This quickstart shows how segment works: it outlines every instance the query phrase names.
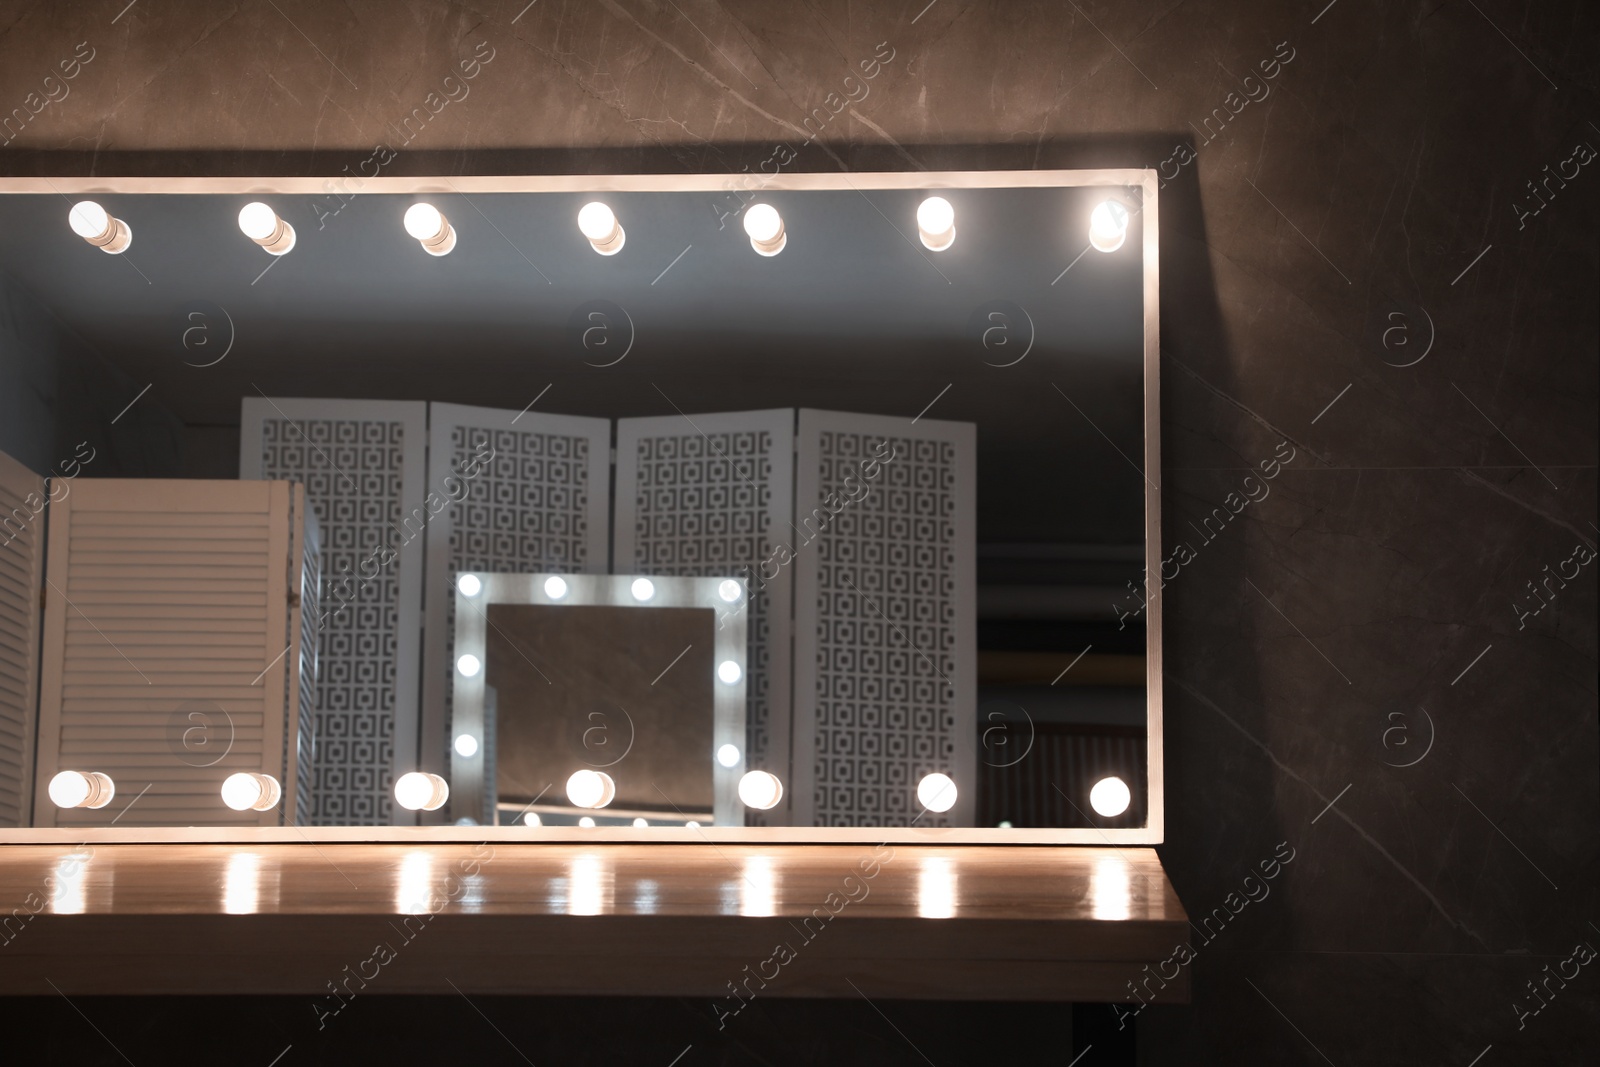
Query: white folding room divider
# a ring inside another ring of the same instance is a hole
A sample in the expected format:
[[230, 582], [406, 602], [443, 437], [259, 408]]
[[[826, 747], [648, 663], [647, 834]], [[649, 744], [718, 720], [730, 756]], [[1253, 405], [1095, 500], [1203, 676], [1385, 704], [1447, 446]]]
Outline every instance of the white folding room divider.
[[[794, 822], [798, 825], [861, 826], [971, 826], [976, 792], [975, 425], [801, 409], [796, 462], [795, 631]], [[930, 771], [949, 774], [957, 784], [958, 800], [948, 813], [923, 812], [915, 797], [919, 780]]]
[[[778, 545], [792, 543], [794, 410], [771, 410], [626, 419], [618, 420], [614, 568], [615, 572], [689, 576], [729, 576], [746, 580], [750, 587], [746, 767], [774, 772], [788, 785], [792, 779], [789, 761], [792, 660], [792, 568], [778, 563]], [[784, 823], [790, 790], [783, 806], [770, 812], [746, 812], [749, 824]]]
[[302, 483], [320, 529], [323, 598], [314, 720], [314, 775], [310, 821], [317, 825], [379, 825], [414, 819], [392, 801], [393, 777], [418, 765], [418, 697], [424, 531], [428, 523], [425, 476], [426, 404], [421, 402], [249, 397], [243, 399], [240, 466], [243, 479], [287, 479]]
[[45, 523], [46, 489], [43, 479], [5, 453], [0, 453], [0, 827], [29, 826], [31, 805], [39, 639], [39, 611]]
[[[138, 805], [123, 825], [271, 825], [296, 821], [297, 767], [298, 740], [304, 498], [290, 483], [80, 478], [50, 508], [34, 826], [104, 826]], [[118, 796], [108, 808], [57, 810], [47, 797], [48, 781], [62, 769], [104, 772], [114, 778]], [[222, 804], [219, 787], [229, 774], [240, 771], [271, 773], [283, 783], [285, 800], [280, 810], [235, 812]]]
[[[473, 758], [454, 755], [451, 705], [456, 574], [463, 571], [607, 573], [610, 520], [610, 420], [435, 403], [429, 405], [429, 488], [446, 498], [428, 528], [421, 768], [449, 776], [452, 782], [451, 817], [493, 821], [495, 800], [492, 781], [495, 739], [485, 734]], [[474, 723], [469, 726], [482, 732], [486, 724]]]

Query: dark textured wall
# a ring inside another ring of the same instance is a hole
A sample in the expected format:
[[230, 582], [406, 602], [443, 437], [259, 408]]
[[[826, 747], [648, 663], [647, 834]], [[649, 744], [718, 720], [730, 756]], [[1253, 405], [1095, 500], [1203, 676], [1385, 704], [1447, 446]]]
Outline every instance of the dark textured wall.
[[[1573, 0], [1048, 3], [564, 0], [470, 4], [99, 1], [0, 5], [0, 109], [29, 108], [0, 151], [0, 173], [335, 173], [364, 159], [479, 41], [496, 52], [466, 100], [448, 105], [396, 158], [392, 171], [755, 169], [778, 139], [799, 147], [800, 169], [1163, 166], [1162, 338], [1165, 541], [1195, 550], [1166, 590], [1168, 839], [1160, 854], [1195, 919], [1226, 909], [1195, 941], [1193, 1005], [1147, 1007], [1137, 1018], [1141, 1059], [1151, 1063], [1582, 1063], [1600, 1026], [1600, 967], [1586, 966], [1535, 1000], [1526, 983], [1571, 970], [1575, 943], [1597, 944], [1596, 564], [1568, 562], [1596, 531], [1596, 225], [1600, 200], [1596, 6]], [[831, 1062], [924, 1062], [874, 1014], [846, 1004], [732, 1039], [702, 1026], [629, 1039], [627, 1056], [665, 1064], [688, 1042], [706, 1062], [800, 1062], [828, 1035]], [[994, 1062], [976, 1038], [1049, 1025], [1038, 1011], [946, 1013], [906, 1005], [887, 1010], [934, 1063]], [[598, 1062], [613, 1010], [593, 1004], [567, 1015], [504, 1005], [498, 1016], [537, 1061]], [[1262, 499], [1210, 543], [1191, 528], [1285, 440], [1295, 455]], [[809, 144], [800, 122], [882, 41], [895, 51], [867, 98], [837, 114]], [[133, 1024], [115, 1035], [137, 1062], [171, 1060], [194, 1027]], [[95, 55], [37, 116], [26, 96], [84, 40]], [[274, 1026], [235, 1004], [229, 1048], [276, 1054]], [[1295, 852], [1267, 897], [1243, 904], [1244, 877], [1285, 841]], [[60, 1004], [47, 1017], [93, 1057], [106, 1047]], [[483, 1020], [437, 1004], [435, 1016], [440, 1041]], [[1014, 1062], [1068, 1062], [1064, 1015], [1061, 1044], [1050, 1053], [993, 1052]], [[663, 1013], [618, 1004], [640, 1026]]]

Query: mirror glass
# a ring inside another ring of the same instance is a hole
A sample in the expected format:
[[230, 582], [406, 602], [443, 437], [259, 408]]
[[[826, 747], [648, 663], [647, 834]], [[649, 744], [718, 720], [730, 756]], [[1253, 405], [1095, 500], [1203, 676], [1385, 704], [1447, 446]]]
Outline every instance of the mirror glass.
[[1147, 171], [673, 178], [395, 180], [357, 192], [280, 180], [186, 189], [6, 179], [0, 201], [1, 374], [6, 633], [15, 633], [0, 748], [0, 824], [7, 826], [514, 826], [533, 835], [596, 828], [970, 828], [1098, 843], [1160, 840], [1159, 693], [1148, 686], [1159, 623], [1154, 473], [1155, 176]]

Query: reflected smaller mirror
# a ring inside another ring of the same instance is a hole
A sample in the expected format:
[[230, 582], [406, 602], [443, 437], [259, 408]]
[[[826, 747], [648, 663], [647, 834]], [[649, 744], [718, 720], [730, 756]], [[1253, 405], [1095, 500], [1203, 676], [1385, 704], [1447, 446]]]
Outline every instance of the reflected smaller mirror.
[[449, 818], [460, 824], [547, 826], [628, 826], [743, 825], [740, 777], [745, 774], [746, 640], [745, 584], [736, 579], [630, 575], [468, 573], [457, 574]]

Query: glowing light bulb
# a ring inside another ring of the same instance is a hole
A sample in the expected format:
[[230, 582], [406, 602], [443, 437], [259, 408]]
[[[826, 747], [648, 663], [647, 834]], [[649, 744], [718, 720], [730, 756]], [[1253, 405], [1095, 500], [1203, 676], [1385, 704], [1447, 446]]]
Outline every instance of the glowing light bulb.
[[474, 677], [480, 672], [482, 665], [478, 657], [469, 653], [459, 657], [457, 661], [457, 670], [465, 677]]
[[91, 201], [82, 201], [74, 205], [69, 212], [69, 225], [74, 232], [88, 243], [110, 254], [118, 254], [126, 250], [131, 243], [131, 230], [125, 222], [112, 216], [98, 203]]
[[589, 241], [596, 252], [603, 255], [613, 255], [620, 251], [625, 242], [625, 234], [614, 213], [606, 204], [597, 201], [586, 204], [578, 213], [578, 225], [580, 230]]
[[561, 577], [553, 576], [546, 579], [543, 585], [544, 593], [552, 599], [563, 599], [568, 593], [568, 584]]
[[736, 661], [726, 660], [717, 665], [717, 676], [722, 683], [729, 685], [736, 684], [742, 676], [742, 669]]
[[277, 215], [269, 205], [258, 201], [246, 204], [239, 213], [238, 224], [244, 234], [271, 254], [282, 255], [293, 249], [296, 238], [294, 229]]
[[523, 819], [525, 825], [537, 827], [542, 825], [542, 821], [539, 815], [535, 812], [530, 811], [526, 813]]
[[616, 788], [613, 780], [607, 773], [584, 769], [573, 773], [567, 781], [566, 790], [569, 800], [577, 807], [592, 809], [600, 809], [610, 804], [615, 796]]
[[744, 228], [755, 250], [765, 256], [776, 256], [786, 244], [786, 234], [783, 221], [776, 209], [767, 204], [753, 204], [746, 209], [744, 217]]
[[917, 801], [927, 810], [940, 813], [948, 811], [954, 806], [957, 798], [957, 790], [954, 781], [946, 774], [935, 772], [924, 776], [919, 783], [917, 789]]
[[281, 799], [282, 792], [280, 783], [271, 775], [257, 773], [241, 772], [230, 775], [223, 783], [221, 789], [221, 799], [226, 806], [235, 811], [257, 810], [266, 811], [276, 807]]
[[738, 794], [741, 801], [746, 807], [762, 810], [768, 810], [777, 805], [781, 800], [783, 793], [782, 783], [776, 776], [768, 772], [756, 770], [747, 772], [741, 777], [738, 786]]
[[465, 597], [476, 597], [482, 590], [482, 581], [475, 574], [463, 574], [458, 577], [457, 584], [458, 591]]
[[932, 196], [922, 201], [917, 212], [917, 222], [921, 241], [930, 250], [941, 251], [950, 247], [955, 239], [954, 210], [950, 202], [942, 197]]
[[742, 594], [743, 588], [740, 582], [732, 579], [728, 579], [721, 582], [718, 587], [718, 595], [726, 602], [732, 603], [738, 600]]
[[595, 819], [589, 816], [584, 816], [579, 819], [578, 825], [583, 828], [592, 828], [596, 826], [596, 822]]
[[696, 829], [700, 828], [700, 823], [695, 820], [688, 820], [685, 824], [685, 828]]
[[717, 763], [726, 768], [733, 768], [738, 764], [741, 758], [740, 750], [734, 744], [724, 744], [717, 749], [716, 756]]
[[48, 794], [52, 802], [59, 808], [80, 808], [99, 809], [109, 804], [115, 793], [114, 784], [110, 777], [100, 772], [82, 772], [71, 770], [64, 770], [52, 777], [48, 787]]
[[632, 822], [632, 826], [635, 828], [646, 828], [650, 825], [647, 820], [641, 817], [635, 817]]
[[463, 733], [456, 736], [454, 743], [455, 752], [463, 758], [471, 758], [479, 752], [479, 743], [476, 737], [468, 733]]
[[443, 806], [449, 795], [448, 783], [441, 777], [433, 773], [413, 771], [400, 776], [395, 782], [394, 791], [396, 801], [403, 809], [433, 811]]
[[631, 584], [631, 594], [638, 601], [646, 601], [652, 598], [656, 592], [653, 582], [646, 578], [637, 578]]
[[1101, 779], [1090, 790], [1090, 805], [1096, 813], [1107, 818], [1118, 816], [1127, 811], [1131, 802], [1131, 792], [1126, 783], [1119, 777], [1112, 776]]
[[405, 212], [404, 226], [408, 234], [421, 243], [425, 251], [434, 256], [446, 256], [456, 245], [456, 234], [448, 221], [437, 208], [427, 203], [416, 203]]
[[1090, 213], [1089, 242], [1097, 251], [1108, 253], [1116, 251], [1124, 242], [1129, 220], [1129, 210], [1120, 202], [1108, 200], [1097, 205]]

